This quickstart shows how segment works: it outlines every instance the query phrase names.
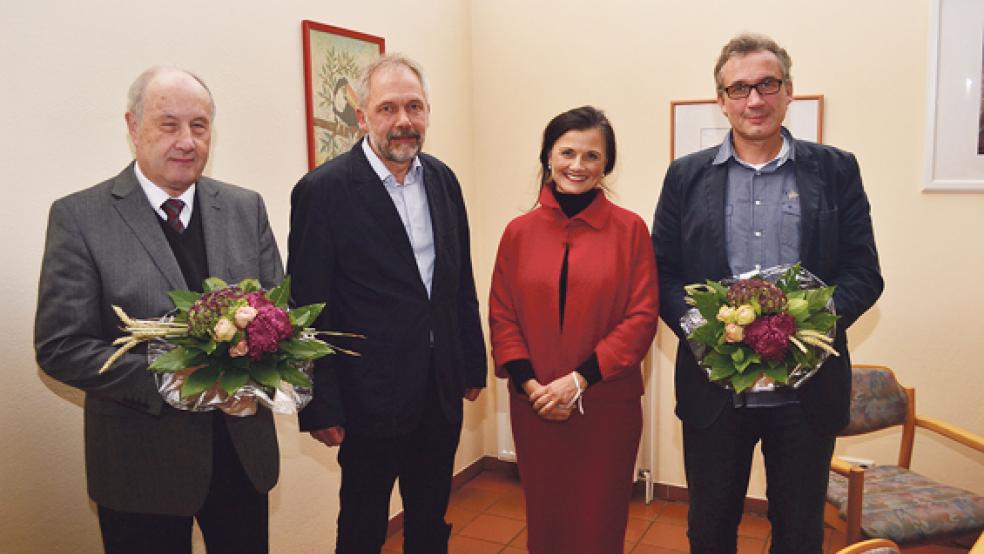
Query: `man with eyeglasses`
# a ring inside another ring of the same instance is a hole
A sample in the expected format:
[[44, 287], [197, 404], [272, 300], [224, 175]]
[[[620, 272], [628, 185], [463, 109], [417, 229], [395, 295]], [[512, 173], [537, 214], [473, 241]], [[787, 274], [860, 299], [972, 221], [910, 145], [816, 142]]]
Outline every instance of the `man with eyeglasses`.
[[[820, 553], [823, 545], [823, 512], [829, 465], [837, 432], [848, 423], [851, 377], [845, 330], [875, 303], [883, 288], [868, 203], [854, 155], [841, 150], [796, 139], [781, 125], [792, 98], [791, 60], [786, 51], [766, 36], [742, 34], [725, 44], [714, 70], [718, 103], [732, 127], [722, 144], [676, 160], [668, 168], [655, 215], [652, 240], [658, 261], [662, 318], [680, 339], [675, 363], [676, 413], [683, 423], [684, 456], [690, 503], [688, 534], [692, 553], [734, 553], [753, 452], [759, 440], [765, 460], [772, 553]], [[839, 317], [834, 344], [839, 356], [831, 356], [813, 378], [797, 389], [776, 387], [760, 379], [749, 393], [736, 394], [708, 381], [689, 348], [679, 320], [690, 307], [684, 302], [684, 285], [752, 273], [777, 265], [797, 262], [836, 289], [834, 299]]]

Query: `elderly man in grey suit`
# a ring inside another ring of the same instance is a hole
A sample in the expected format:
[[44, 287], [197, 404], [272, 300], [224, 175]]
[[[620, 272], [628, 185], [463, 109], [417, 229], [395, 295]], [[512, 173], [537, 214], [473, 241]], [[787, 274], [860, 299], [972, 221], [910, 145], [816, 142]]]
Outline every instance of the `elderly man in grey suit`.
[[192, 521], [197, 519], [210, 552], [266, 552], [268, 548], [268, 492], [276, 483], [280, 465], [272, 413], [261, 407], [253, 417], [230, 417], [219, 411], [199, 413], [177, 410], [162, 402], [144, 352], [130, 351], [102, 375], [97, 372], [115, 349], [110, 343], [121, 334], [111, 305], [118, 305], [135, 318], [155, 318], [174, 308], [166, 292], [177, 289], [199, 290], [205, 277], [216, 276], [232, 282], [251, 276], [268, 288], [283, 278], [282, 262], [259, 194], [201, 176], [208, 157], [215, 102], [203, 80], [183, 70], [155, 67], [144, 72], [131, 86], [125, 118], [137, 159], [115, 177], [54, 202], [50, 211], [35, 327], [35, 345], [38, 363], [49, 376], [86, 392], [84, 418], [86, 464], [89, 497], [96, 503], [105, 550], [110, 553], [191, 552]]

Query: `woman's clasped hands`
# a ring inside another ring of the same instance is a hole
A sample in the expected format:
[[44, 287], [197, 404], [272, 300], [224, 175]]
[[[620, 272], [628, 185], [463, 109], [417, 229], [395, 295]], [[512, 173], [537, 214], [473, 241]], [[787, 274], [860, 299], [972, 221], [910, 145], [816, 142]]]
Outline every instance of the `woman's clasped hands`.
[[581, 393], [587, 386], [585, 378], [577, 372], [572, 372], [556, 379], [546, 385], [542, 385], [535, 379], [528, 379], [522, 386], [530, 401], [533, 409], [541, 418], [547, 421], [562, 422], [567, 420], [575, 409], [575, 405]]

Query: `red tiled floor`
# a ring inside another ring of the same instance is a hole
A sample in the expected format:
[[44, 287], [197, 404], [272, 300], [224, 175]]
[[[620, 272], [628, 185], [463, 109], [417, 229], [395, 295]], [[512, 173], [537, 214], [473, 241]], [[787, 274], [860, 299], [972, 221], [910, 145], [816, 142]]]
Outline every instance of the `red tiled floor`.
[[743, 518], [739, 526], [738, 532], [739, 536], [750, 537], [760, 539], [764, 539], [770, 536], [771, 527], [767, 518], [761, 516], [746, 514]]
[[630, 504], [629, 509], [629, 516], [644, 519], [651, 521], [657, 518], [667, 502], [662, 500], [654, 500], [651, 504], [646, 504], [642, 498], [634, 498]]
[[673, 550], [651, 545], [640, 543], [631, 551], [631, 554], [679, 554], [680, 550]]
[[645, 544], [682, 552], [689, 552], [689, 543], [686, 534], [686, 527], [669, 523], [662, 522], [661, 518], [655, 521], [640, 540], [640, 544]]
[[494, 554], [499, 552], [503, 549], [503, 545], [485, 541], [469, 538], [458, 535], [452, 536], [449, 542], [449, 554]]
[[657, 519], [661, 522], [671, 524], [687, 526], [687, 516], [689, 507], [687, 503], [673, 502], [667, 502], [661, 511]]
[[640, 540], [652, 524], [651, 520], [629, 516], [625, 537], [626, 541], [634, 543]]
[[480, 512], [468, 510], [454, 506], [449, 506], [445, 520], [452, 525], [452, 534], [458, 534], [464, 527], [478, 516]]
[[521, 491], [513, 491], [511, 492], [506, 492], [488, 508], [485, 512], [489, 514], [510, 518], [525, 522], [526, 518], [525, 502], [525, 498]]
[[509, 544], [525, 527], [525, 522], [503, 517], [483, 513], [462, 529], [460, 536], [483, 540], [496, 543], [501, 546]]
[[[520, 554], [526, 552], [525, 505], [521, 487], [516, 476], [506, 472], [488, 471], [479, 474], [464, 486], [452, 493], [447, 518], [453, 525], [453, 534], [449, 544], [450, 554], [480, 554], [491, 553]], [[689, 546], [686, 534], [688, 505], [686, 503], [657, 500], [647, 506], [641, 498], [635, 497], [630, 504], [625, 547], [625, 552], [633, 554], [659, 554], [688, 552]], [[738, 554], [766, 554], [771, 528], [766, 518], [756, 514], [745, 514], [739, 527]], [[966, 553], [968, 549], [942, 546], [904, 547], [903, 554], [949, 554]], [[824, 552], [832, 554], [844, 546], [844, 535], [827, 528]], [[402, 552], [402, 533], [396, 533], [386, 541], [382, 551], [387, 554], [398, 554]]]
[[477, 512], [482, 512], [494, 503], [502, 495], [504, 491], [491, 490], [468, 484], [454, 492], [451, 496], [450, 505], [455, 507]]
[[525, 549], [527, 544], [527, 530], [524, 528], [521, 533], [509, 543], [510, 546], [518, 548]]

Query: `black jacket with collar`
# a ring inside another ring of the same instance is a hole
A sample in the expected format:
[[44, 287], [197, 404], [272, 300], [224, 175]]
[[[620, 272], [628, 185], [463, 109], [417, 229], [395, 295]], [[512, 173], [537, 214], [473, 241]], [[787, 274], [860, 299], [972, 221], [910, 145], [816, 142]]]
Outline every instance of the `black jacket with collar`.
[[[794, 140], [796, 181], [801, 207], [801, 236], [800, 255], [803, 266], [830, 285], [836, 285], [835, 306], [840, 317], [834, 344], [841, 356], [831, 356], [814, 377], [799, 389], [800, 400], [813, 426], [822, 432], [835, 433], [847, 424], [849, 417], [851, 366], [845, 330], [876, 302], [883, 289], [868, 200], [863, 188], [857, 161], [852, 154], [829, 146]], [[720, 146], [697, 152], [674, 161], [667, 171], [653, 223], [653, 246], [657, 256], [661, 294], [661, 317], [680, 339], [676, 360], [675, 382], [677, 402], [676, 413], [684, 422], [703, 428], [713, 423], [731, 398], [731, 393], [706, 379], [689, 348], [679, 322], [689, 307], [684, 301], [684, 285], [731, 276], [725, 245], [725, 204], [727, 164], [711, 165]]]
[[433, 369], [442, 407], [449, 421], [461, 421], [464, 389], [485, 387], [487, 369], [486, 350], [480, 320], [471, 263], [469, 228], [459, 183], [452, 171], [435, 157], [419, 154], [433, 230], [435, 261], [430, 299], [421, 280], [407, 233], [390, 196], [366, 158], [360, 141], [349, 151], [316, 168], [301, 179], [292, 192], [288, 271], [292, 279], [292, 300], [298, 305], [324, 301], [328, 304], [315, 325], [320, 329], [365, 334], [365, 340], [336, 340], [362, 355], [356, 358], [340, 353], [322, 359], [316, 364], [314, 399], [300, 414], [301, 430], [310, 431], [343, 424], [347, 432], [380, 437], [404, 435], [414, 428], [421, 417], [433, 355]]

